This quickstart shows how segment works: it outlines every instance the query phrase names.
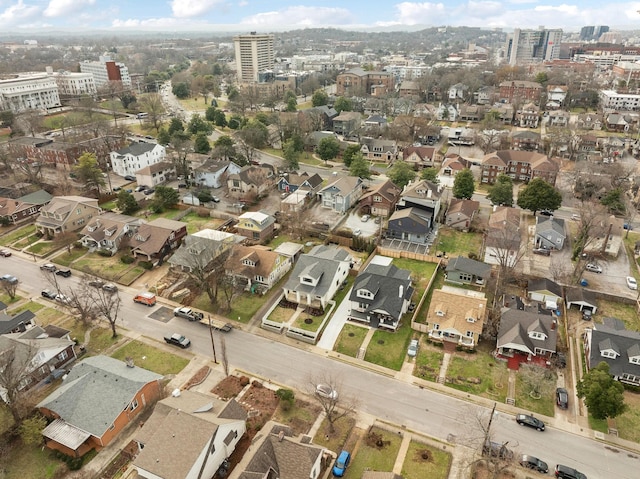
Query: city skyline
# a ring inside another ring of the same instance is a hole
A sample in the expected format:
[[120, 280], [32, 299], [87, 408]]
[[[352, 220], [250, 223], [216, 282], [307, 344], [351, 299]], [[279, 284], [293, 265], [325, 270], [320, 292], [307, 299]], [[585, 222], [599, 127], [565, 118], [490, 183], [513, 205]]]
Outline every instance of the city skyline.
[[511, 29], [515, 28], [530, 29], [543, 25], [547, 28], [561, 28], [567, 31], [578, 31], [585, 25], [608, 25], [614, 28], [640, 28], [640, 1], [625, 1], [604, 3], [593, 0], [510, 0], [504, 1], [482, 0], [451, 0], [447, 2], [375, 2], [360, 0], [341, 2], [337, 0], [307, 0], [302, 4], [294, 0], [172, 0], [161, 1], [141, 0], [133, 2], [129, 0], [0, 0], [0, 31], [6, 34], [53, 30], [76, 31], [101, 30], [126, 32], [207, 30], [224, 32], [293, 30], [301, 28], [332, 27], [347, 29], [372, 29], [401, 30], [443, 25]]

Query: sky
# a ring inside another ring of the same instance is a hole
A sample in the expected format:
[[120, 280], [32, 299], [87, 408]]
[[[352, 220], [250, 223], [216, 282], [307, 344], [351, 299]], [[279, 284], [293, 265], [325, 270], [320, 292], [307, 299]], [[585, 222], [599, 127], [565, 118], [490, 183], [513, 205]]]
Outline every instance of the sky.
[[48, 30], [83, 31], [107, 30], [116, 32], [147, 31], [276, 31], [318, 27], [386, 29], [399, 30], [414, 29], [418, 26], [469, 26], [490, 28], [499, 27], [509, 30], [516, 28], [536, 28], [541, 25], [573, 32], [586, 25], [605, 25], [627, 29], [640, 28], [640, 1], [576, 0], [449, 0], [438, 2], [422, 2], [383, 0], [0, 0], [0, 34], [23, 33]]

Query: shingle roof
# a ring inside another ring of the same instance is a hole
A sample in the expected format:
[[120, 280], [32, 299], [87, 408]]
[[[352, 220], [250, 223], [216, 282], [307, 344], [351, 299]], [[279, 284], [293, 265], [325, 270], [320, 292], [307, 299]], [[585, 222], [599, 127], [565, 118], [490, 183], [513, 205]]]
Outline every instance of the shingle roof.
[[[500, 323], [497, 339], [497, 348], [507, 345], [518, 345], [523, 347], [519, 350], [535, 353], [535, 347], [549, 351], [555, 352], [557, 341], [557, 327], [554, 317], [549, 315], [545, 315], [514, 309], [504, 309], [501, 314]], [[544, 333], [547, 338], [541, 339], [531, 339], [527, 333], [531, 331], [536, 331]]]
[[[614, 329], [605, 325], [596, 324], [587, 337], [590, 338], [589, 364], [589, 368], [594, 368], [601, 362], [606, 362], [610, 368], [610, 373], [614, 376], [619, 377], [625, 373], [640, 377], [640, 364], [630, 363], [630, 357], [634, 356], [640, 345], [640, 333], [623, 329]], [[617, 358], [602, 357], [601, 352], [606, 349], [612, 349], [620, 354]]]
[[[367, 312], [380, 312], [399, 320], [401, 315], [404, 302], [410, 299], [413, 292], [409, 271], [400, 269], [393, 265], [379, 265], [371, 262], [365, 270], [359, 273], [354, 283], [349, 300], [365, 304], [367, 304]], [[374, 299], [366, 299], [357, 295], [359, 290], [367, 290], [374, 294]]]
[[[439, 324], [439, 331], [450, 330], [454, 330], [463, 336], [469, 331], [473, 332], [476, 338], [481, 334], [486, 316], [487, 307], [487, 299], [483, 297], [479, 297], [472, 295], [467, 295], [465, 290], [434, 290], [427, 315], [427, 321], [432, 324], [434, 323]], [[468, 321], [468, 317], [476, 319], [475, 321]], [[436, 311], [441, 311], [444, 315], [438, 315]]]
[[528, 284], [527, 289], [529, 292], [542, 291], [548, 291], [561, 298], [563, 297], [562, 293], [562, 289], [560, 285], [551, 280], [547, 278], [538, 278], [534, 279], [528, 280]]
[[133, 142], [128, 146], [116, 151], [116, 153], [123, 156], [129, 154], [135, 156], [139, 156], [151, 151], [158, 145], [153, 143], [143, 142]]
[[[313, 248], [309, 253], [301, 255], [284, 287], [286, 289], [294, 291], [298, 291], [322, 297], [327, 293], [342, 261], [350, 261], [350, 256], [344, 249], [330, 246], [318, 245]], [[300, 280], [301, 275], [308, 275], [315, 278], [320, 278], [318, 285], [303, 284]]]
[[468, 258], [459, 256], [449, 260], [446, 269], [447, 272], [454, 271], [460, 271], [465, 273], [469, 273], [482, 278], [487, 278], [491, 272], [491, 265]]

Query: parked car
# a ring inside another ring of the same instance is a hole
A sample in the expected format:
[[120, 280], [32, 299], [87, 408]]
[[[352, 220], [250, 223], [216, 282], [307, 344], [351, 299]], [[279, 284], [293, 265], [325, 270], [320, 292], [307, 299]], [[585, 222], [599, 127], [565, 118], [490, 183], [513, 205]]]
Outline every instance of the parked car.
[[583, 320], [588, 321], [592, 320], [592, 316], [593, 314], [591, 309], [587, 308], [584, 308], [582, 312], [582, 318]]
[[105, 284], [104, 281], [98, 279], [96, 280], [92, 280], [88, 282], [88, 285], [92, 287], [98, 288], [102, 288], [104, 285]]
[[145, 185], [138, 185], [135, 189], [136, 192], [141, 192], [149, 188]]
[[557, 388], [556, 391], [556, 404], [562, 409], [568, 409], [568, 399], [569, 401], [567, 389], [563, 388]]
[[53, 291], [49, 289], [45, 289], [41, 291], [41, 296], [48, 299], [55, 300], [57, 294]]
[[4, 249], [1, 249], [0, 252], [0, 256], [5, 257], [10, 257], [12, 254], [12, 252], [8, 250]]
[[535, 248], [534, 250], [533, 248], [533, 253], [536, 254], [546, 256], [550, 256], [551, 252], [549, 249], [543, 248]]
[[598, 265], [592, 263], [588, 263], [586, 266], [586, 270], [591, 272], [598, 273], [602, 273], [603, 269]]
[[46, 271], [50, 272], [54, 272], [58, 269], [57, 268], [54, 264], [48, 263], [40, 266], [40, 269]]
[[544, 422], [538, 419], [531, 415], [523, 414], [516, 414], [516, 421], [519, 425], [531, 427], [536, 429], [539, 431], [545, 431], [545, 426]]
[[316, 395], [326, 399], [337, 400], [338, 396], [338, 392], [329, 385], [325, 384], [318, 384], [316, 387]]
[[332, 469], [332, 472], [335, 477], [343, 477], [348, 466], [350, 462], [351, 455], [347, 450], [342, 450], [338, 456], [336, 460]]
[[142, 292], [144, 293], [140, 293], [133, 298], [134, 303], [144, 304], [150, 307], [154, 306], [157, 302], [156, 295], [152, 293], [148, 292]]
[[180, 347], [184, 349], [190, 346], [190, 340], [184, 336], [178, 333], [174, 333], [171, 335], [164, 336], [164, 340], [169, 344], [175, 345]]
[[540, 210], [540, 215], [552, 217], [550, 216], [553, 216], [553, 211], [547, 210], [542, 210], [541, 212]]
[[67, 305], [71, 303], [71, 298], [63, 294], [59, 294], [61, 293], [57, 294], [56, 295], [54, 299], [56, 301], [61, 303]]
[[0, 281], [3, 281], [12, 284], [17, 284], [19, 280], [18, 279], [18, 278], [14, 276], [9, 274], [6, 274], [0, 277]]
[[211, 197], [213, 202], [215, 203], [219, 203], [220, 202], [220, 198], [216, 196], [213, 196]]
[[370, 215], [366, 214], [362, 216], [361, 219], [362, 222], [368, 222], [370, 218]]
[[626, 279], [626, 283], [629, 289], [633, 290], [637, 290], [638, 288], [636, 279], [633, 277], [627, 276]]
[[505, 443], [503, 444], [491, 441], [487, 441], [483, 446], [482, 454], [485, 456], [497, 457], [502, 459], [509, 460], [513, 459], [514, 455], [513, 451], [507, 448]]
[[578, 214], [572, 214], [571, 216], [571, 220], [575, 221], [579, 221], [580, 219], [580, 215]]
[[105, 291], [110, 293], [114, 293], [118, 291], [118, 289], [116, 285], [112, 283], [108, 283], [104, 285], [103, 284], [102, 289]]
[[632, 225], [628, 223], [624, 223], [623, 227], [625, 231], [626, 230], [633, 230], [633, 225]]
[[557, 352], [555, 360], [556, 364], [558, 368], [563, 369], [565, 368], [567, 363], [565, 354], [561, 352]]
[[199, 321], [204, 318], [203, 313], [195, 311], [190, 308], [186, 307], [179, 307], [174, 309], [174, 316], [184, 318], [190, 321]]
[[362, 232], [360, 229], [357, 229], [353, 230], [352, 236], [360, 236]]
[[55, 272], [56, 275], [61, 276], [66, 278], [70, 277], [72, 273], [70, 269], [66, 268], [68, 269], [60, 269]]
[[566, 466], [558, 464], [555, 469], [555, 477], [563, 479], [587, 479], [587, 476], [573, 468]]
[[409, 357], [415, 357], [417, 354], [419, 342], [416, 338], [410, 341], [410, 342], [407, 353]]
[[153, 194], [155, 191], [155, 189], [154, 188], [150, 188], [145, 190], [144, 189], [143, 194], [146, 196]]
[[136, 177], [132, 175], [125, 175], [124, 178], [125, 180], [130, 181], [136, 181]]
[[526, 455], [522, 455], [520, 461], [520, 465], [526, 468], [530, 469], [546, 474], [548, 473], [548, 464], [534, 456]]

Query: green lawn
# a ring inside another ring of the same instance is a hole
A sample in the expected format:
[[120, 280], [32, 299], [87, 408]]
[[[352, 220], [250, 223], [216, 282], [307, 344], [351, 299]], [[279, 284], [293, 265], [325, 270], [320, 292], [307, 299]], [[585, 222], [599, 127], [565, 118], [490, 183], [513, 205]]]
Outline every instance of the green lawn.
[[426, 478], [433, 479], [448, 479], [452, 458], [451, 454], [435, 447], [411, 440], [402, 469], [402, 475], [404, 479], [422, 479]]
[[355, 418], [348, 416], [343, 416], [334, 423], [335, 431], [330, 434], [328, 422], [325, 417], [312, 442], [331, 451], [338, 453], [342, 450], [351, 432], [355, 426], [356, 422]]
[[371, 432], [381, 436], [384, 445], [383, 447], [368, 446], [366, 437], [363, 437], [356, 453], [353, 457], [351, 464], [347, 470], [344, 477], [347, 479], [360, 479], [366, 468], [375, 471], [382, 471], [391, 472], [398, 454], [402, 438], [397, 434], [378, 428], [372, 428]]
[[11, 245], [15, 248], [18, 249], [22, 249], [31, 245], [36, 242], [40, 240], [41, 239], [34, 234], [20, 239]]
[[133, 265], [123, 263], [118, 255], [111, 257], [105, 257], [101, 256], [96, 253], [88, 253], [73, 263], [73, 268], [77, 269], [86, 273], [114, 281], [117, 281], [126, 272], [134, 267]]
[[59, 310], [51, 307], [46, 307], [38, 311], [36, 316], [37, 316], [39, 322], [46, 324], [56, 323], [66, 316], [68, 315], [64, 312]]
[[52, 479], [55, 477], [61, 477], [59, 471], [63, 471], [65, 467], [63, 463], [55, 458], [52, 451], [43, 447], [37, 446], [28, 446], [22, 445], [19, 447], [14, 447], [11, 452], [10, 460], [3, 462], [4, 473], [2, 478], [9, 479], [22, 479], [27, 478]]
[[413, 331], [406, 321], [396, 332], [391, 332], [379, 329], [374, 334], [367, 348], [365, 356], [366, 361], [398, 371], [400, 370], [405, 359], [406, 355], [406, 350]]
[[114, 339], [112, 336], [112, 332], [110, 328], [102, 327], [91, 330], [90, 340], [87, 346], [87, 353], [90, 355], [94, 355], [105, 354], [106, 350], [121, 342], [124, 343], [125, 339], [123, 336], [119, 336]]
[[467, 256], [471, 253], [480, 254], [480, 250], [482, 243], [482, 235], [478, 233], [464, 233], [448, 227], [442, 226], [439, 230], [437, 244], [434, 250], [445, 252], [449, 257], [456, 256]]
[[345, 324], [342, 329], [335, 344], [334, 349], [337, 352], [352, 357], [356, 357], [359, 350], [368, 332], [368, 328], [358, 326], [351, 324]]
[[[252, 294], [248, 292], [243, 292], [242, 294], [233, 298], [232, 303], [231, 310], [223, 315], [229, 319], [247, 324], [264, 303], [268, 300], [269, 294], [264, 295], [256, 294]], [[203, 292], [193, 301], [192, 306], [201, 310], [213, 313], [220, 314], [217, 308], [212, 306], [206, 293]], [[223, 300], [220, 296], [219, 300]]]
[[70, 266], [73, 262], [77, 260], [86, 254], [87, 254], [88, 250], [83, 248], [77, 248], [73, 247], [69, 253], [65, 252], [61, 254], [56, 256], [52, 261], [57, 264], [64, 266]]
[[25, 252], [32, 253], [37, 255], [46, 256], [60, 248], [60, 244], [52, 241], [41, 241], [30, 246], [30, 247], [26, 248]]
[[640, 443], [640, 395], [637, 393], [625, 391], [624, 396], [624, 401], [628, 406], [627, 411], [615, 419], [616, 424], [620, 438], [632, 441], [636, 443]]
[[0, 292], [0, 301], [1, 301], [7, 305], [15, 304], [23, 299], [21, 296], [17, 295], [13, 298], [12, 298], [7, 294], [4, 292]]
[[325, 162], [312, 156], [312, 154], [308, 152], [304, 152], [300, 157], [298, 162], [302, 165], [303, 164], [313, 166], [324, 166]]
[[600, 299], [598, 302], [597, 318], [612, 317], [618, 318], [624, 322], [627, 329], [634, 331], [640, 331], [640, 319], [636, 311], [635, 305], [619, 303], [617, 302], [607, 301]]
[[[313, 316], [308, 314], [304, 312], [298, 316], [294, 322], [293, 321], [292, 327], [298, 328], [307, 331], [313, 332], [317, 332], [321, 325], [327, 313], [328, 308], [322, 316]], [[311, 322], [306, 321], [311, 318]]]
[[295, 312], [295, 310], [291, 308], [285, 308], [278, 305], [270, 314], [267, 319], [274, 322], [285, 323], [289, 321]]
[[9, 409], [3, 401], [0, 405], [0, 435], [9, 430], [14, 423], [13, 417]]
[[[445, 280], [445, 273], [441, 270], [436, 271], [436, 276], [431, 288], [427, 293], [427, 295], [416, 317], [416, 322], [421, 323], [425, 323], [431, 300], [434, 289], [435, 290], [441, 289], [444, 284]], [[414, 294], [417, 302], [421, 297], [420, 295]]]
[[31, 235], [35, 233], [35, 225], [31, 224], [14, 230], [9, 233], [3, 235], [0, 239], [0, 245], [4, 246], [8, 246], [17, 241], [21, 239]]
[[415, 361], [415, 366], [413, 371], [413, 375], [422, 379], [436, 382], [438, 377], [444, 354], [443, 349], [438, 347], [421, 342]]
[[555, 374], [551, 374], [550, 377], [545, 379], [541, 388], [544, 392], [541, 398], [537, 399], [531, 396], [529, 388], [525, 387], [522, 377], [525, 372], [525, 368], [521, 368], [516, 377], [516, 406], [522, 409], [551, 417], [555, 415], [555, 388], [557, 379]]
[[12, 315], [16, 315], [24, 311], [29, 310], [34, 313], [35, 313], [46, 307], [45, 305], [32, 301], [27, 302], [22, 304], [14, 308], [10, 309], [9, 314]]
[[223, 222], [223, 220], [209, 217], [202, 217], [194, 213], [190, 213], [180, 220], [181, 221], [187, 223], [187, 230], [189, 234], [195, 233], [204, 229], [215, 229], [220, 226]]
[[403, 258], [393, 258], [393, 264], [398, 268], [411, 271], [414, 284], [416, 290], [413, 297], [417, 300], [421, 297], [431, 278], [436, 270], [437, 264], [428, 262]]
[[116, 200], [113, 200], [106, 202], [99, 205], [102, 209], [107, 211], [111, 211], [115, 209], [117, 205], [116, 204]]
[[136, 266], [128, 271], [118, 279], [118, 282], [124, 285], [129, 285], [142, 275], [146, 270], [140, 266]]
[[[447, 371], [447, 380], [446, 385], [453, 388], [473, 394], [504, 402], [506, 400], [508, 380], [508, 371], [505, 363], [497, 361], [493, 358], [489, 352], [480, 351], [475, 354], [456, 352], [452, 358]], [[468, 380], [473, 379], [480, 379], [480, 384], [475, 384]], [[456, 381], [452, 384], [448, 378], [452, 378]]]
[[116, 350], [111, 356], [116, 359], [123, 361], [128, 357], [133, 358], [135, 365], [162, 375], [176, 374], [183, 370], [189, 362], [188, 359], [157, 349], [150, 345], [137, 341], [130, 341]]

